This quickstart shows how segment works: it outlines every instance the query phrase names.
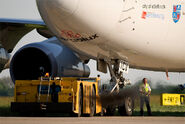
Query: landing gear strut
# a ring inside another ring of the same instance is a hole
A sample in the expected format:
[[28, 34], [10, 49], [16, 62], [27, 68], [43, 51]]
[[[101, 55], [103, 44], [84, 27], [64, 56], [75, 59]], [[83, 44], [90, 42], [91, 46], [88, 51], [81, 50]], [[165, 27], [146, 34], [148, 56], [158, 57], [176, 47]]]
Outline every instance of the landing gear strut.
[[[131, 84], [129, 79], [125, 79], [123, 76], [123, 73], [128, 73], [129, 65], [127, 61], [119, 60], [112, 60], [110, 61], [106, 61], [107, 64], [110, 72], [111, 79], [110, 84], [111, 86], [110, 95], [115, 94], [113, 95], [118, 94], [120, 95], [120, 89], [127, 86]], [[116, 107], [118, 107], [118, 112], [119, 110], [120, 115], [125, 115], [129, 116], [133, 114], [134, 102], [131, 94], [121, 94], [121, 98], [122, 98], [121, 102], [117, 105], [108, 106], [106, 109], [107, 109], [107, 113], [110, 114], [110, 113], [112, 114], [115, 112], [113, 111], [108, 111], [111, 110], [115, 110]]]
[[119, 92], [119, 89], [122, 88], [127, 85], [130, 84], [130, 80], [126, 79], [123, 77], [123, 73], [128, 73], [129, 66], [128, 62], [121, 60], [113, 60], [111, 61], [106, 61], [110, 72], [111, 80], [110, 82], [113, 87], [111, 91], [111, 93], [115, 91], [118, 92]]

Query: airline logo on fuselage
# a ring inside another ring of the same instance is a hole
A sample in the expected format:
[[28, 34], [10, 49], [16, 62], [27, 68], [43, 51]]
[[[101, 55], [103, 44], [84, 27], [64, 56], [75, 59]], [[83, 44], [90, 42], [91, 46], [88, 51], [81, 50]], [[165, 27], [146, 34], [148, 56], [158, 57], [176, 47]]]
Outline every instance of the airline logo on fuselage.
[[181, 12], [181, 5], [175, 5], [173, 6], [173, 10], [172, 17], [174, 22], [176, 23], [180, 20]]
[[82, 34], [73, 32], [74, 31], [66, 30], [62, 30], [61, 33], [61, 38], [66, 41], [69, 40], [75, 42], [85, 42], [94, 40], [98, 38], [100, 37], [96, 34], [83, 36]]
[[149, 12], [143, 11], [141, 18], [144, 19], [151, 18], [164, 20], [164, 18], [165, 18], [163, 14], [153, 13], [155, 12]]

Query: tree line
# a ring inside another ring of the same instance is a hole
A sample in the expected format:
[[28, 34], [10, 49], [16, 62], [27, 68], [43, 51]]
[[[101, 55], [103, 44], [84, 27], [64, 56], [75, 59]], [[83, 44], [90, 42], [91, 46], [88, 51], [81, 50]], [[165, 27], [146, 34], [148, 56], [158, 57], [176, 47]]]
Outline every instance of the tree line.
[[0, 81], [0, 96], [13, 96], [14, 94], [14, 85], [10, 77], [3, 77], [5, 78], [1, 78]]

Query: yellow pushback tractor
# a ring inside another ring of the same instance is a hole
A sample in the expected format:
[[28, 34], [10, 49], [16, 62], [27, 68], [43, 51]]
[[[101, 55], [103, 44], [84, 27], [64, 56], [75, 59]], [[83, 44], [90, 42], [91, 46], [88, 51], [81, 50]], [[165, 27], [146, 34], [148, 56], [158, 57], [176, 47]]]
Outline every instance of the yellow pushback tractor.
[[64, 78], [54, 78], [52, 79], [48, 77], [42, 77], [38, 80], [17, 80], [15, 83], [15, 91], [14, 102], [11, 103], [11, 109], [13, 112], [26, 113], [38, 113], [42, 112], [51, 113], [70, 113], [77, 116], [81, 116], [83, 114], [91, 116], [102, 112], [102, 108], [100, 99], [98, 91], [98, 78], [72, 78], [68, 77]]

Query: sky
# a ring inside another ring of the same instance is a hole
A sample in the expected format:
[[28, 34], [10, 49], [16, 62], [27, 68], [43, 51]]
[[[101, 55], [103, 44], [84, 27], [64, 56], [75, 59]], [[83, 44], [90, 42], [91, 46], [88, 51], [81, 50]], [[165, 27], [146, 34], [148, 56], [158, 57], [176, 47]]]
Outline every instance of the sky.
[[[0, 0], [0, 18], [11, 18], [34, 19], [38, 20], [41, 19], [41, 18], [36, 5], [35, 0]], [[164, 81], [168, 83], [176, 85], [185, 83], [185, 73], [169, 73], [170, 80], [168, 80], [167, 81], [165, 72], [159, 72], [147, 71], [132, 69], [130, 69], [128, 74], [125, 74], [126, 77], [130, 79], [132, 83], [136, 82], [139, 80], [140, 80], [145, 77], [155, 83], [159, 81]], [[41, 36], [34, 30], [33, 31], [24, 36], [19, 42], [14, 49], [12, 54], [16, 52], [16, 50], [17, 50], [24, 45], [33, 42], [37, 42], [45, 40], [45, 38]], [[108, 74], [104, 74], [96, 70], [96, 61], [92, 60], [88, 63], [88, 64], [91, 70], [91, 77], [96, 77], [99, 73], [102, 79], [102, 80], [106, 80], [110, 79], [109, 72]], [[0, 78], [4, 77], [5, 76], [9, 76], [9, 72], [7, 69], [0, 74]]]

